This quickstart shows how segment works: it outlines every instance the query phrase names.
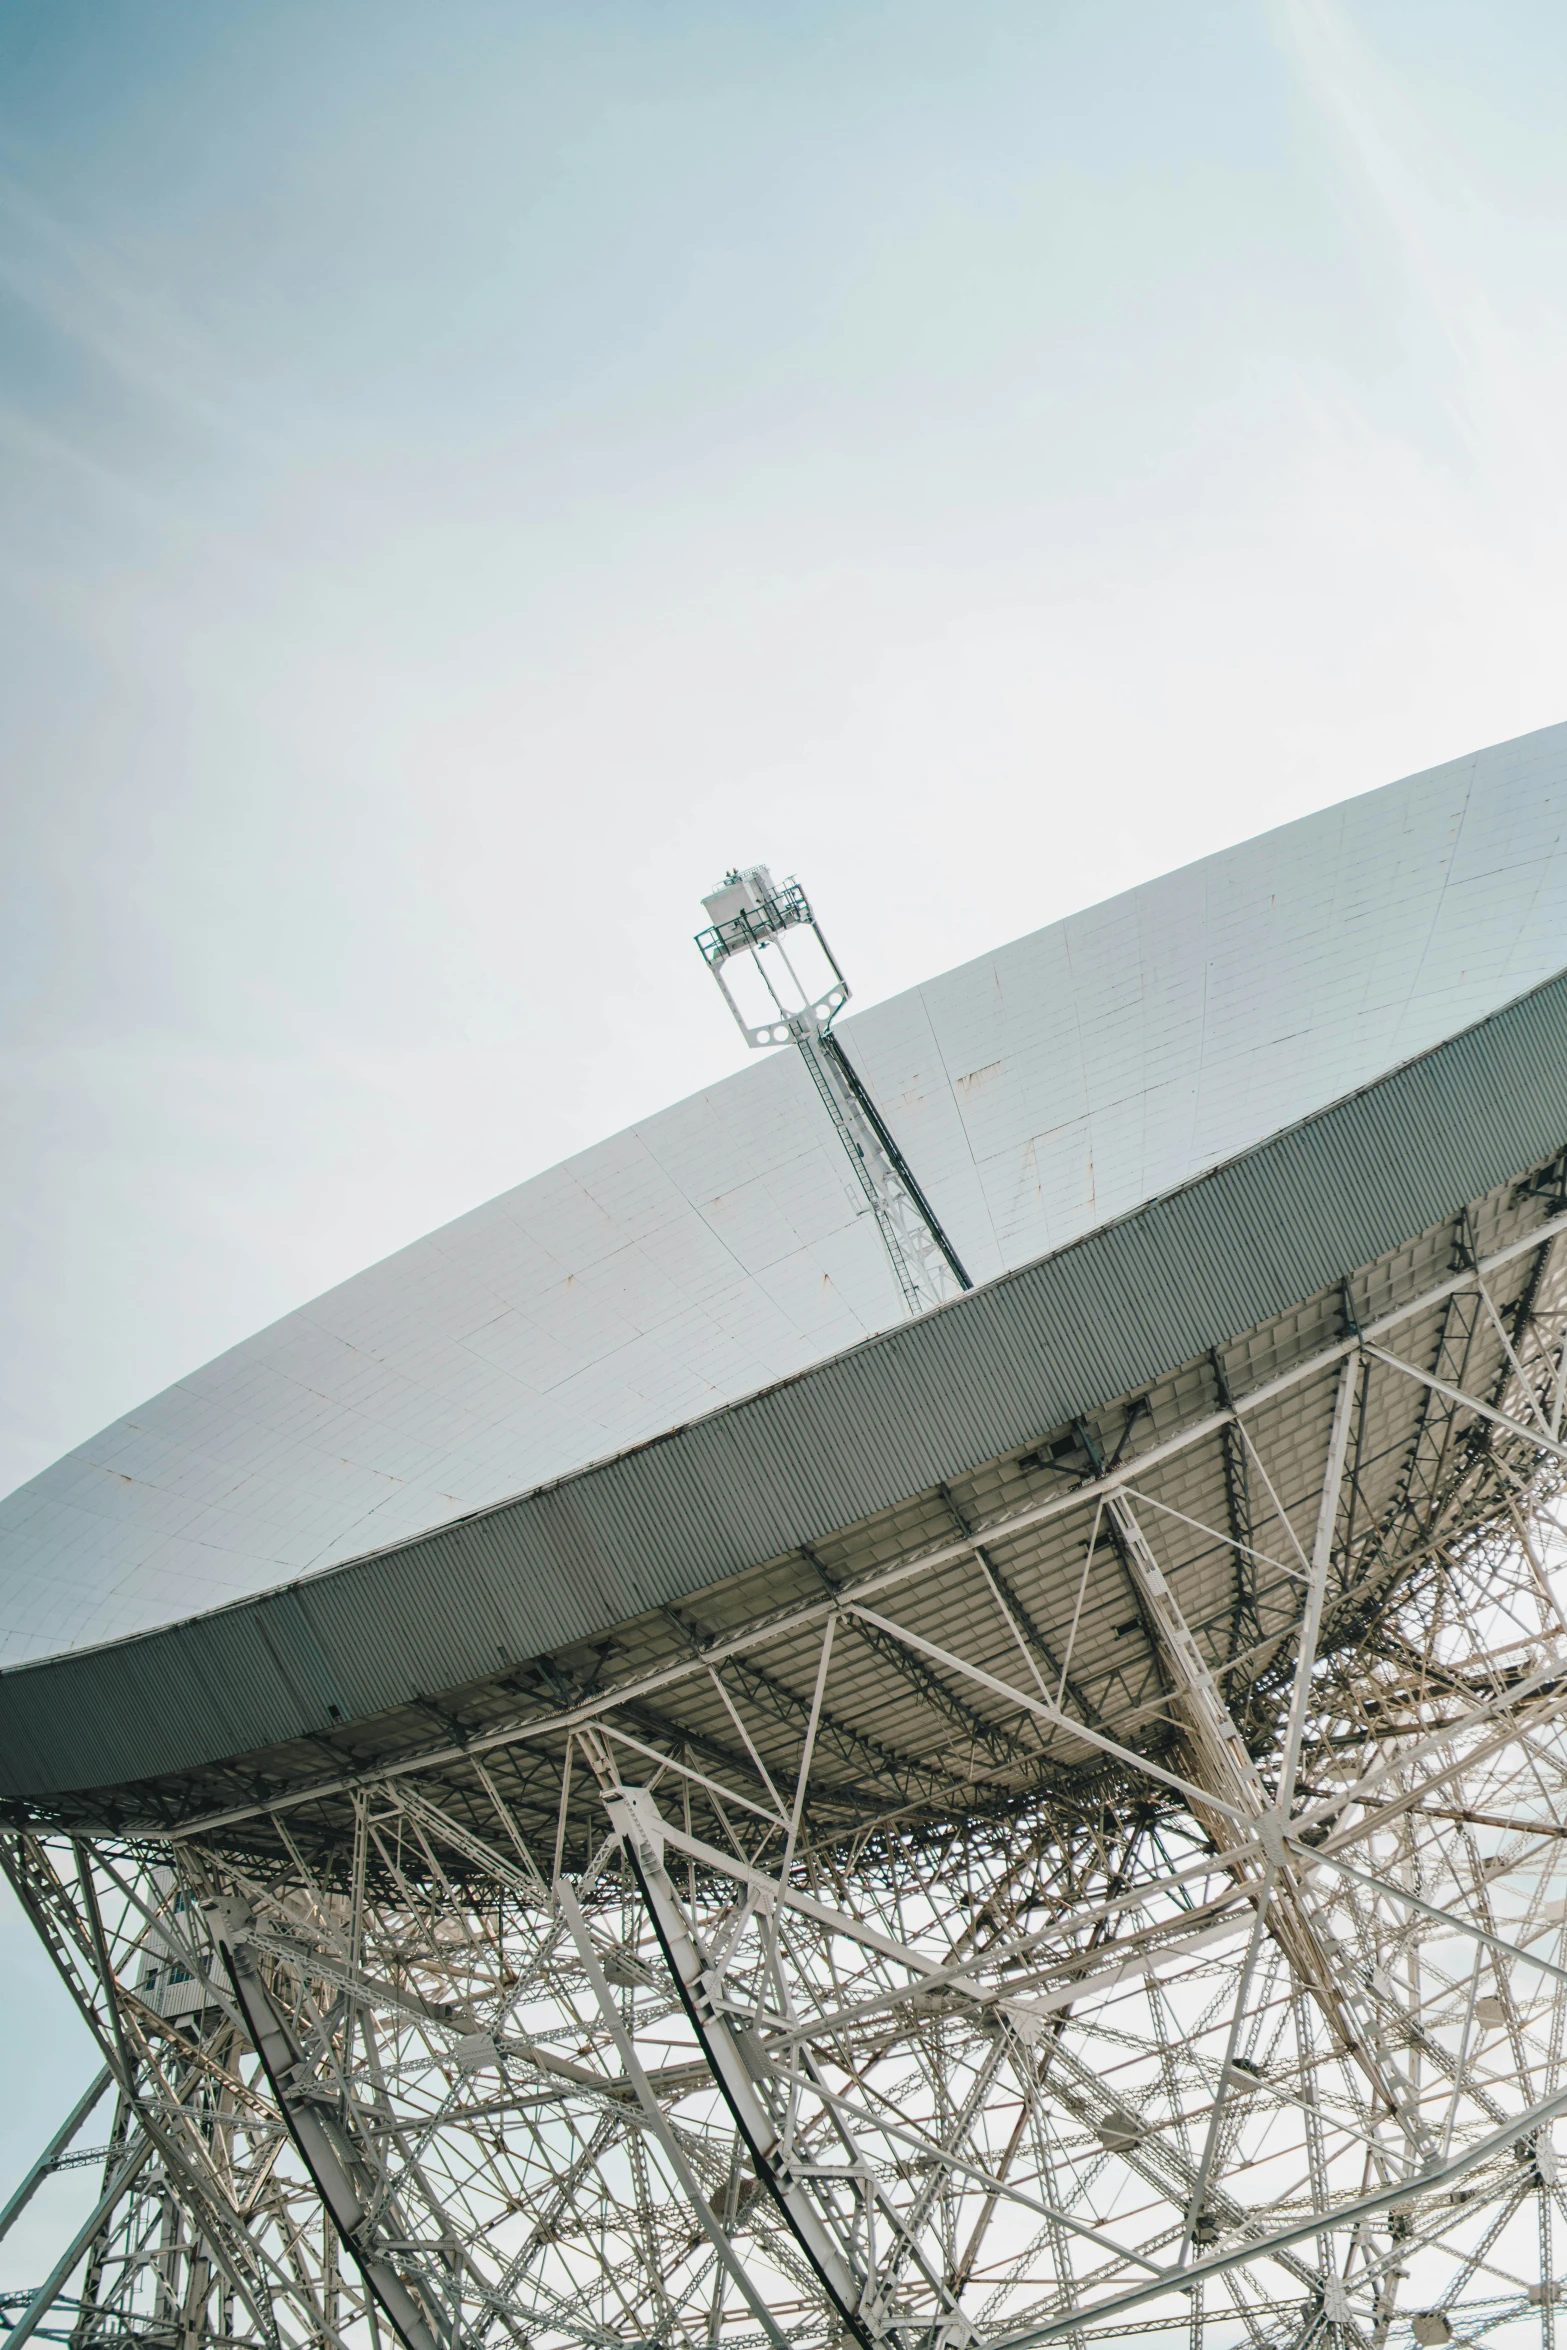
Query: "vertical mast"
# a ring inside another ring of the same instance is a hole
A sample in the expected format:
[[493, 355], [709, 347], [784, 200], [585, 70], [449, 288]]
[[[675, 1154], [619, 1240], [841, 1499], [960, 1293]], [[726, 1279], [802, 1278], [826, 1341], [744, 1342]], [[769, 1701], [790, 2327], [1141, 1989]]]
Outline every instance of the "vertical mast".
[[[832, 1027], [851, 990], [800, 886], [792, 880], [776, 885], [767, 867], [756, 866], [730, 872], [719, 890], [702, 900], [710, 922], [696, 940], [747, 1043], [759, 1051], [792, 1042], [804, 1061], [873, 1215], [909, 1313], [916, 1316], [973, 1285], [870, 1094]], [[744, 1007], [733, 986], [738, 962], [749, 1001]]]

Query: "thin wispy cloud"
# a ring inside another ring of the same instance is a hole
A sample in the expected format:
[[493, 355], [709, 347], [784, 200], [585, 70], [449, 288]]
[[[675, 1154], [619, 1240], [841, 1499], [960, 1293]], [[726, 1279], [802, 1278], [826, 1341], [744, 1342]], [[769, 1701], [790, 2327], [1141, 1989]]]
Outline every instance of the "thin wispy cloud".
[[[158, 289], [144, 263], [107, 235], [89, 235], [44, 202], [10, 171], [0, 168], [0, 297], [10, 312], [1, 411], [16, 422], [29, 413], [50, 427], [39, 447], [72, 450], [104, 480], [132, 483], [139, 455], [233, 463], [264, 456], [279, 446], [278, 424], [257, 392], [183, 309]], [[124, 463], [116, 463], [116, 450], [130, 443]]]
[[1475, 466], [1493, 479], [1531, 479], [1535, 496], [1549, 482], [1559, 497], [1565, 485], [1557, 398], [1567, 342], [1567, 311], [1534, 291], [1525, 317], [1510, 316], [1492, 289], [1509, 271], [1485, 242], [1490, 210], [1471, 163], [1423, 117], [1417, 102], [1378, 56], [1344, 0], [1271, 0], [1270, 13], [1279, 41], [1338, 161], [1341, 191], [1357, 230], [1392, 269], [1431, 334], [1431, 390]]
[[1378, 62], [1341, 0], [1273, 0], [1272, 12], [1286, 49], [1311, 95], [1360, 199], [1360, 217], [1395, 255], [1456, 361], [1466, 367], [1474, 364], [1477, 344], [1468, 292], [1441, 251], [1436, 190], [1420, 159], [1421, 129], [1415, 110]]

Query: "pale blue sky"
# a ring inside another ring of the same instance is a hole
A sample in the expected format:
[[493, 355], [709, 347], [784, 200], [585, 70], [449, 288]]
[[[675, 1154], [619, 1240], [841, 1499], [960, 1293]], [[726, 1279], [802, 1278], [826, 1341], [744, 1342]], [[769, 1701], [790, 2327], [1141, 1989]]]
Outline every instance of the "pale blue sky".
[[[1071, 0], [643, 6], [442, 0], [4, 0], [0, 8], [0, 660], [8, 850], [0, 876], [6, 1316], [0, 1488], [171, 1378], [366, 1260], [733, 1064], [739, 1048], [689, 945], [700, 893], [736, 858], [800, 870], [864, 998], [1308, 807], [1566, 715], [1567, 14], [1531, 0]], [[0, 2161], [15, 2167], [85, 2059], [42, 2029], [0, 2102]], [[0, 1976], [53, 2017], [36, 1965], [4, 1942]], [[32, 2274], [36, 2231], [0, 2272]]]

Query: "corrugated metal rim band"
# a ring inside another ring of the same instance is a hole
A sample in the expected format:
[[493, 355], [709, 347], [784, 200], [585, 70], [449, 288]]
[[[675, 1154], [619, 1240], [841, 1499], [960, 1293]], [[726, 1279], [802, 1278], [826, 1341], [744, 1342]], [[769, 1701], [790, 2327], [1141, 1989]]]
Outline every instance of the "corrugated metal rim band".
[[893, 1506], [1182, 1365], [1414, 1237], [1567, 1143], [1567, 972], [1439, 1047], [1205, 1176], [1052, 1255], [755, 1396], [567, 1479], [340, 1568], [150, 1635], [0, 1674], [0, 1791], [14, 1801], [194, 1769], [476, 1682], [514, 1662], [589, 1636]]

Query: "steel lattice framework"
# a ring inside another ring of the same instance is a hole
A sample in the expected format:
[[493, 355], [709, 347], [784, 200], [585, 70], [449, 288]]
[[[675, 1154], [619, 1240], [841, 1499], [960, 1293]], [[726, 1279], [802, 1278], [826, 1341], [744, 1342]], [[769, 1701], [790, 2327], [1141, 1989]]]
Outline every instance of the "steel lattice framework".
[[[14, 2324], [78, 2344], [388, 2345], [941, 2350], [1148, 2338], [1173, 2344], [1552, 2342], [1564, 2208], [1551, 2127], [1567, 2106], [1567, 1627], [1551, 1581], [1564, 1552], [1567, 1206], [1560, 1160], [1202, 1360], [865, 1524], [538, 1664], [529, 1683], [444, 1708], [420, 1751], [348, 1750], [142, 1790], [136, 1818], [38, 1813], [4, 1831], [3, 1865], [103, 2051], [103, 2193], [85, 2228]], [[70, 2158], [87, 2099], [39, 2163]]]

